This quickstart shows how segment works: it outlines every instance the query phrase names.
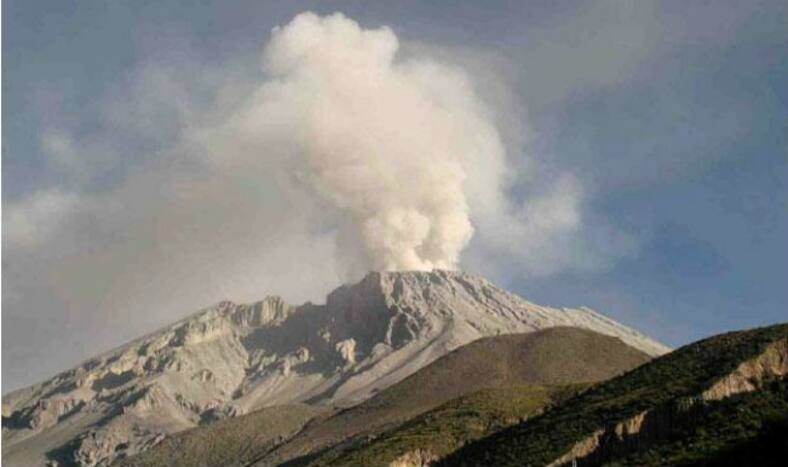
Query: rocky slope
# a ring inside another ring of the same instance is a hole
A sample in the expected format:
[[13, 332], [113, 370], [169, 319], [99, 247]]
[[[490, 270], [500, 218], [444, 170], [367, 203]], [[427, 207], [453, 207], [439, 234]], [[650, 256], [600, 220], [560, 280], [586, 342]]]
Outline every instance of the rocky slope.
[[39, 466], [48, 461], [87, 466], [106, 465], [116, 458], [131, 455], [159, 443], [165, 436], [216, 419], [243, 414], [262, 407], [299, 403], [350, 406], [402, 379], [459, 346], [485, 336], [527, 332], [557, 326], [577, 326], [616, 337], [652, 356], [666, 352], [668, 348], [589, 309], [556, 309], [535, 305], [499, 288], [483, 279], [459, 272], [371, 273], [355, 285], [341, 287], [329, 294], [325, 305], [306, 304], [294, 308], [275, 296], [247, 306], [223, 302], [119, 348], [89, 360], [43, 383], [3, 396], [3, 465]]
[[[279, 465], [285, 462], [322, 464], [337, 462], [342, 466], [349, 463], [344, 456], [347, 447], [359, 443], [364, 451], [365, 439], [380, 438], [380, 433], [404, 423], [411, 424], [414, 418], [451, 400], [484, 389], [514, 389], [500, 393], [483, 391], [484, 396], [468, 399], [469, 410], [479, 410], [482, 414], [478, 422], [515, 416], [519, 409], [535, 409], [548, 402], [551, 396], [565, 393], [563, 384], [604, 380], [640, 365], [651, 359], [648, 355], [623, 343], [620, 339], [577, 328], [556, 327], [529, 333], [486, 337], [460, 347], [357, 405], [311, 421], [296, 435], [273, 447], [260, 444], [253, 449], [258, 453], [254, 465]], [[249, 450], [224, 449], [233, 440], [249, 436], [246, 418], [259, 416], [254, 414], [227, 419], [176, 435], [172, 439], [183, 439], [184, 443], [170, 443], [166, 440], [148, 451], [122, 461], [119, 465], [131, 467], [171, 466], [199, 467], [205, 458], [224, 458], [227, 462], [212, 462], [211, 466], [236, 465], [232, 461], [245, 459], [244, 465], [251, 465]], [[501, 408], [519, 399], [523, 401], [502, 412], [479, 403], [492, 394], [497, 397], [497, 402], [489, 402]], [[408, 452], [410, 448], [387, 446], [395, 454], [389, 460]], [[212, 439], [212, 444], [193, 441], [194, 437]], [[416, 444], [415, 448], [423, 447], [435, 451], [433, 444]], [[487, 432], [473, 430], [467, 434], [481, 436]], [[378, 465], [382, 462], [366, 462], [356, 465]], [[222, 446], [219, 456], [215, 451], [217, 443]], [[452, 408], [437, 417], [452, 413]]]
[[[769, 426], [775, 421], [785, 425], [788, 417], [788, 323], [764, 328], [720, 335], [686, 346], [615, 379], [602, 383], [533, 419], [466, 446], [441, 461], [441, 465], [550, 465], [686, 465], [724, 460], [726, 452], [734, 452], [742, 446], [761, 444], [760, 438], [768, 438]], [[755, 459], [757, 449], [748, 454]]]

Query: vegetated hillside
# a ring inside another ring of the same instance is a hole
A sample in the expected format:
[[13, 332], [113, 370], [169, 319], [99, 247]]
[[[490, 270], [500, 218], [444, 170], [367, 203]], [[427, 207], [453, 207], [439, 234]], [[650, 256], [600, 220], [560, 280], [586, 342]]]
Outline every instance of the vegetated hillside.
[[445, 456], [467, 442], [475, 440], [542, 412], [547, 406], [560, 402], [588, 385], [550, 386], [527, 385], [512, 387], [485, 389], [450, 401], [397, 427], [371, 439], [364, 439], [344, 450], [329, 451], [312, 461], [310, 465], [356, 466], [361, 467], [397, 465], [419, 465], [426, 464]]
[[537, 417], [465, 446], [441, 461], [441, 465], [534, 465], [595, 465], [618, 463], [625, 465], [659, 465], [704, 462], [725, 463], [728, 453], [741, 453], [747, 444], [770, 446], [769, 441], [780, 429], [787, 415], [785, 378], [788, 373], [788, 323], [774, 326], [719, 335], [688, 345], [612, 380], [599, 384]]
[[589, 309], [559, 309], [536, 305], [500, 288], [482, 278], [456, 271], [370, 273], [358, 283], [339, 287], [328, 295], [325, 304], [292, 306], [275, 296], [244, 306], [225, 301], [92, 359], [41, 383], [3, 396], [3, 466], [15, 467], [41, 466], [51, 461], [87, 467], [102, 465], [149, 449], [165, 437], [217, 419], [239, 416], [264, 407], [302, 403], [350, 407], [370, 397], [455, 349], [480, 338], [505, 333], [526, 333], [557, 326], [574, 326], [616, 337], [649, 355], [660, 355], [670, 350], [642, 334]]
[[788, 456], [788, 381], [778, 380], [766, 384], [760, 390], [738, 394], [693, 411], [692, 418], [685, 423], [677, 423], [670, 437], [655, 442], [646, 448], [628, 455], [621, 455], [612, 458], [610, 464], [627, 465], [683, 465], [694, 464], [740, 466], [749, 465], [753, 466], [784, 465]]
[[505, 387], [524, 384], [553, 385], [600, 381], [629, 370], [649, 360], [650, 356], [623, 343], [619, 339], [578, 328], [556, 327], [532, 333], [484, 338], [457, 349], [359, 405], [339, 413], [321, 423], [310, 424], [305, 430], [261, 460], [259, 465], [271, 465], [304, 456], [299, 462], [304, 464], [317, 455], [319, 450], [331, 447], [336, 451], [353, 438], [371, 435], [386, 430], [455, 398], [485, 388]]
[[213, 423], [182, 432], [167, 438], [153, 448], [130, 458], [120, 460], [113, 465], [120, 467], [139, 467], [172, 466], [186, 467], [244, 465], [258, 458], [284, 440], [289, 438], [302, 429], [305, 424], [316, 417], [324, 416], [332, 410], [327, 407], [301, 404], [265, 408], [242, 416], [220, 420]]

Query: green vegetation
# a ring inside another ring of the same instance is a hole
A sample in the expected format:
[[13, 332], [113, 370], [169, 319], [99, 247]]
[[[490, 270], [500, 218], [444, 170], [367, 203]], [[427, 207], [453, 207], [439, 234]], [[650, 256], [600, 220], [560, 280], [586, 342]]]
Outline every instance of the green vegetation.
[[475, 440], [541, 412], [544, 408], [575, 393], [583, 385], [565, 386], [541, 386], [527, 385], [518, 387], [485, 389], [449, 402], [373, 439], [362, 442], [350, 449], [340, 453], [330, 452], [315, 460], [311, 465], [367, 466], [386, 465], [405, 453], [419, 449], [441, 458], [471, 440]]
[[[788, 453], [788, 437], [785, 437], [788, 418], [788, 381], [775, 381], [759, 391], [737, 395], [721, 401], [712, 403], [695, 413], [690, 421], [677, 427], [666, 440], [656, 443], [645, 450], [610, 463], [611, 466], [640, 465], [658, 466], [667, 465], [689, 465], [701, 463], [717, 465], [769, 465], [770, 461], [785, 460]], [[775, 435], [778, 430], [782, 430], [782, 439], [778, 441]]]
[[118, 461], [115, 465], [121, 467], [155, 467], [166, 466], [193, 467], [233, 465], [245, 465], [264, 454], [278, 444], [292, 436], [310, 420], [326, 413], [328, 409], [300, 404], [267, 408], [241, 416], [222, 420], [186, 431], [167, 438], [153, 448], [132, 457]]
[[[506, 429], [462, 448], [442, 461], [446, 465], [544, 465], [563, 455], [576, 443], [590, 436], [594, 431], [628, 419], [646, 410], [671, 409], [684, 399], [696, 396], [723, 376], [729, 374], [742, 362], [753, 358], [762, 353], [773, 342], [788, 338], [788, 325], [782, 324], [769, 327], [715, 336], [684, 347], [621, 376], [597, 385], [540, 416], [521, 424]], [[744, 416], [742, 424], [750, 423], [750, 435], [761, 426]], [[774, 403], [773, 409], [780, 413], [780, 403], [767, 394], [765, 398]], [[754, 411], [753, 419], [763, 420], [761, 412]], [[684, 434], [677, 432], [679, 441]], [[642, 463], [650, 460], [643, 457]]]

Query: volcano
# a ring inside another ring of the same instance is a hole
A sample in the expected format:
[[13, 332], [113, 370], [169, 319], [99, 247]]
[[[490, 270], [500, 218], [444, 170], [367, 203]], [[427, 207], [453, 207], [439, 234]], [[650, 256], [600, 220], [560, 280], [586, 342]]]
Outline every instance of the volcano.
[[479, 277], [456, 271], [370, 273], [356, 284], [341, 286], [328, 295], [325, 304], [290, 305], [274, 295], [252, 304], [237, 304], [225, 301], [202, 310], [182, 320], [87, 361], [44, 382], [9, 394], [3, 397], [3, 464], [8, 465], [42, 465], [62, 459], [84, 466], [105, 465], [118, 458], [133, 455], [159, 443], [164, 437], [214, 420], [241, 415], [264, 407], [303, 404], [313, 407], [350, 407], [397, 383], [455, 349], [484, 337], [528, 333], [558, 326], [581, 328], [616, 338], [652, 357], [670, 351], [664, 345], [589, 308], [553, 308], [534, 304]]

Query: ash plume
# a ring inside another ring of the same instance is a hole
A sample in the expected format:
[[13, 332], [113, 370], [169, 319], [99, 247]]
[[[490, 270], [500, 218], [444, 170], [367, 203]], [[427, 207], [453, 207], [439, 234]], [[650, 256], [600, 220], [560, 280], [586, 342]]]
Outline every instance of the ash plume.
[[398, 39], [389, 28], [366, 29], [339, 13], [325, 17], [303, 12], [283, 27], [275, 28], [263, 56], [263, 66], [268, 78], [256, 91], [252, 104], [241, 117], [245, 133], [265, 146], [269, 158], [272, 148], [280, 148], [285, 162], [292, 165], [304, 185], [340, 212], [338, 252], [345, 259], [354, 258], [358, 270], [426, 270], [456, 267], [461, 253], [473, 234], [468, 201], [469, 171], [487, 165], [486, 173], [501, 166], [503, 152], [499, 137], [463, 72], [431, 60], [398, 60]]

